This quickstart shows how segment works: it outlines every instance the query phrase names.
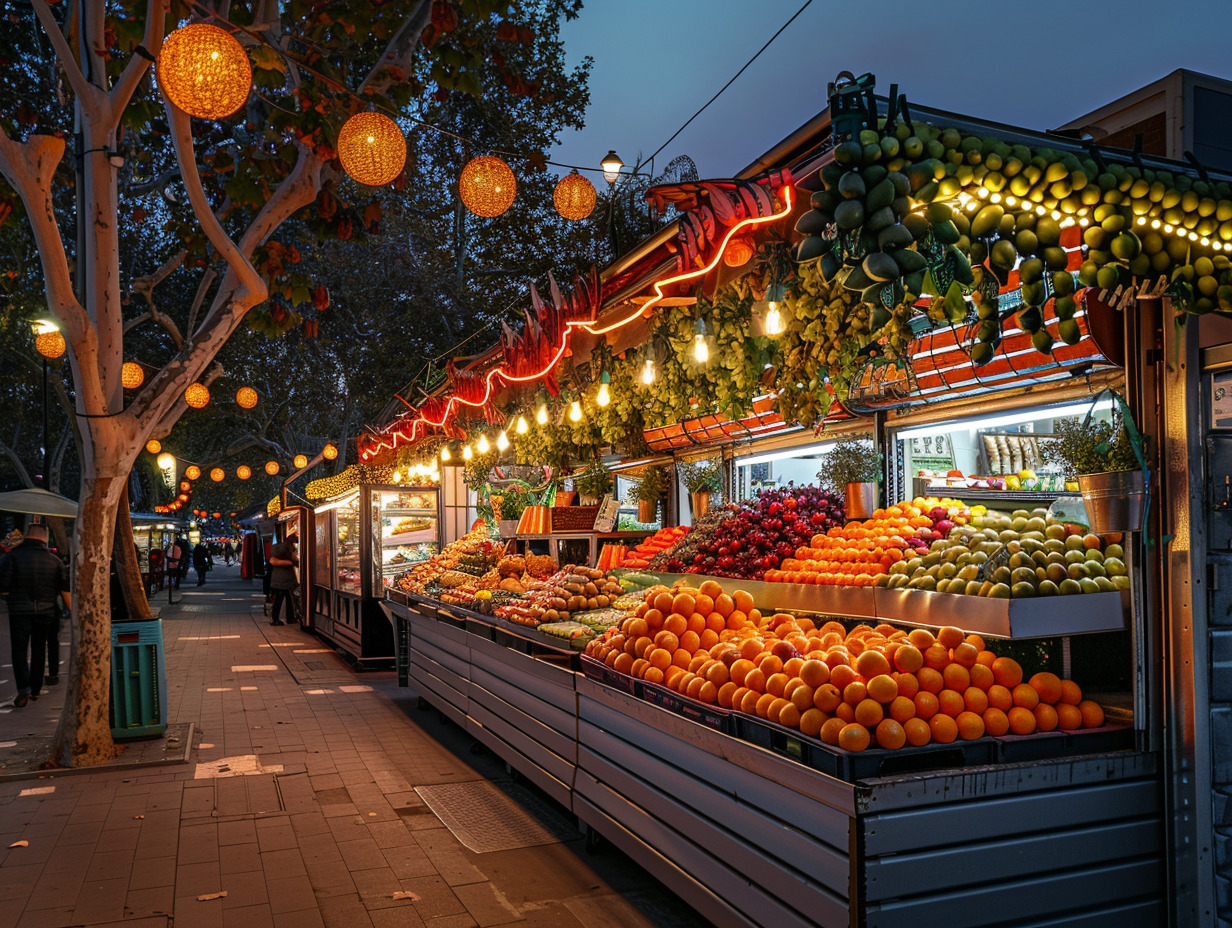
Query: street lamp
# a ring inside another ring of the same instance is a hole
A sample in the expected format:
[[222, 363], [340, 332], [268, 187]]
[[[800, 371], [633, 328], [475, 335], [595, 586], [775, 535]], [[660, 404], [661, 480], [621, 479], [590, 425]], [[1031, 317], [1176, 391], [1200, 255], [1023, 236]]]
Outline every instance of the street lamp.
[[65, 340], [57, 325], [50, 320], [38, 319], [30, 324], [35, 337], [36, 350], [42, 357], [42, 434], [43, 462], [42, 485], [44, 490], [50, 490], [50, 450], [48, 442], [48, 360], [61, 357], [66, 349]]
[[619, 155], [613, 150], [609, 150], [607, 154], [601, 161], [601, 166], [605, 181], [610, 184], [614, 184], [620, 175], [620, 170], [623, 166], [623, 162]]

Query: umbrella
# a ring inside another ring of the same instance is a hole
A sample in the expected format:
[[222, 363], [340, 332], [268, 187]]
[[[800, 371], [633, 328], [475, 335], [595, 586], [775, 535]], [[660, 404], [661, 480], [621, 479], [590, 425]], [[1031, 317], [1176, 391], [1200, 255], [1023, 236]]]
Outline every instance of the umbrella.
[[30, 488], [0, 494], [0, 510], [36, 515], [75, 519], [78, 514], [78, 503], [63, 496], [39, 488]]

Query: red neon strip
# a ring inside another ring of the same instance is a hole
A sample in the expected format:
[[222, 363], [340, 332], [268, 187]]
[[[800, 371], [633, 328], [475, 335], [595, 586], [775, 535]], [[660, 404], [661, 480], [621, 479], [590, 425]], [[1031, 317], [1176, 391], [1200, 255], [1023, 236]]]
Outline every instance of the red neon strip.
[[[790, 214], [793, 206], [793, 195], [791, 186], [783, 186], [779, 191], [785, 204], [782, 210], [767, 217], [749, 217], [730, 228], [711, 262], [703, 268], [690, 271], [654, 283], [655, 296], [624, 319], [601, 328], [595, 328], [593, 322], [567, 322], [561, 345], [547, 366], [537, 373], [520, 377], [507, 373], [500, 368], [495, 368], [485, 375], [485, 394], [482, 402], [470, 402], [451, 394], [440, 421], [434, 421], [421, 413], [412, 423], [409, 441], [413, 444], [420, 424], [440, 429], [449, 418], [455, 401], [476, 409], [485, 406], [493, 394], [492, 382], [495, 376], [512, 383], [527, 382], [543, 378], [558, 364], [567, 350], [570, 336], [574, 328], [581, 328], [594, 335], [601, 335], [627, 325], [664, 298], [663, 287], [705, 275], [717, 266], [732, 238], [742, 229], [779, 220]], [[404, 428], [393, 434], [392, 443], [383, 439], [377, 440], [374, 448], [369, 450], [365, 457], [384, 448], [395, 449], [400, 438], [407, 438]]]

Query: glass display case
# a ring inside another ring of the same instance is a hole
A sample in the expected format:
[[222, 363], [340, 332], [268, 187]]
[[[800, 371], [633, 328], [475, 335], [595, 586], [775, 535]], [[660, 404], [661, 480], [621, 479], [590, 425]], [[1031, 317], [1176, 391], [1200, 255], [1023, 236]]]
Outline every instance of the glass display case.
[[396, 576], [435, 555], [440, 549], [440, 524], [437, 489], [432, 487], [409, 487], [390, 490], [374, 488], [369, 491], [371, 530], [371, 568], [370, 595], [379, 598], [392, 586]]
[[335, 524], [334, 544], [335, 590], [355, 595], [362, 595], [361, 555], [360, 491], [351, 494], [334, 510]]

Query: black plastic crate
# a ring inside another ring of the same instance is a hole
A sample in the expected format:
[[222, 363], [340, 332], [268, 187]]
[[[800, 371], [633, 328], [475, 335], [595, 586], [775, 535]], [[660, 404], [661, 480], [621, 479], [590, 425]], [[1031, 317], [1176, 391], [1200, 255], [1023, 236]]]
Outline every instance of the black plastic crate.
[[1131, 750], [1136, 747], [1134, 729], [1127, 725], [1106, 725], [1099, 728], [1018, 735], [1008, 734], [997, 739], [998, 761], [1005, 763], [1016, 763], [1089, 754], [1099, 754], [1124, 750]]
[[723, 708], [691, 699], [664, 686], [639, 680], [637, 685], [642, 699], [725, 734], [732, 734], [734, 725], [731, 711]]
[[639, 685], [643, 682], [636, 678], [616, 671], [602, 662], [583, 653], [580, 657], [580, 668], [584, 675], [603, 684], [633, 696], [638, 696]]

